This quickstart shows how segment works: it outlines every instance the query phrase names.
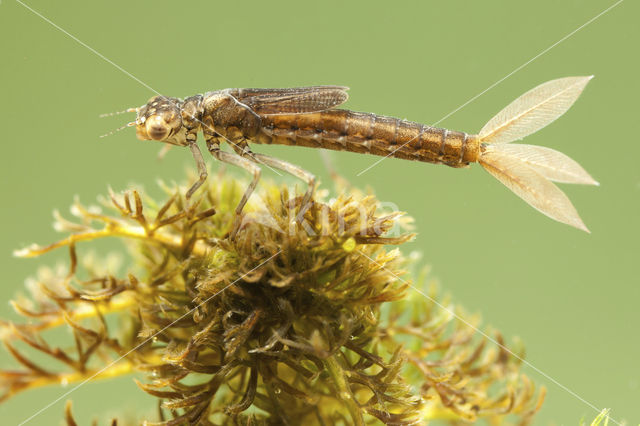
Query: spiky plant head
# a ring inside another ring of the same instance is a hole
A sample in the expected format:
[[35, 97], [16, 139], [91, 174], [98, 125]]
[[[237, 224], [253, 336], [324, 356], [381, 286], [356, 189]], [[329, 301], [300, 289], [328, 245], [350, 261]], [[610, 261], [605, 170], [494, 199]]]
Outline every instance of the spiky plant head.
[[[13, 303], [18, 312], [33, 319], [27, 324], [3, 323], [2, 336], [8, 349], [25, 369], [0, 372], [5, 397], [45, 384], [72, 383], [144, 371], [149, 377], [138, 384], [142, 390], [159, 398], [161, 417], [147, 420], [167, 424], [413, 424], [431, 420], [470, 421], [483, 417], [499, 422], [512, 413], [527, 423], [541, 404], [543, 392], [535, 399], [533, 384], [519, 372], [519, 357], [507, 349], [497, 333], [497, 347], [485, 349], [487, 339], [476, 334], [478, 321], [422, 285], [414, 286], [405, 276], [406, 261], [395, 247], [413, 237], [399, 232], [410, 220], [395, 211], [380, 214], [378, 200], [348, 186], [330, 200], [325, 191], [317, 191], [310, 208], [298, 219], [301, 197], [292, 197], [286, 188], [264, 183], [240, 217], [233, 212], [244, 188], [242, 182], [221, 175], [209, 182], [196, 200], [186, 201], [182, 195], [188, 186], [162, 186], [168, 198], [160, 204], [132, 189], [120, 195], [112, 193], [108, 204], [117, 212], [111, 216], [77, 202], [71, 210], [80, 220], [74, 224], [57, 215], [57, 228], [70, 233], [68, 237], [47, 247], [32, 246], [16, 253], [27, 258], [67, 245], [71, 259], [69, 271], [48, 270], [31, 282], [32, 298]], [[83, 257], [85, 241], [114, 235], [127, 242], [128, 273], [120, 277], [104, 268], [105, 258]], [[59, 371], [35, 364], [18, 345], [19, 341], [65, 363], [67, 370]], [[39, 333], [64, 324], [73, 331], [75, 345], [48, 344]], [[118, 328], [108, 328], [105, 316], [117, 316]], [[67, 420], [74, 422], [68, 405]]]

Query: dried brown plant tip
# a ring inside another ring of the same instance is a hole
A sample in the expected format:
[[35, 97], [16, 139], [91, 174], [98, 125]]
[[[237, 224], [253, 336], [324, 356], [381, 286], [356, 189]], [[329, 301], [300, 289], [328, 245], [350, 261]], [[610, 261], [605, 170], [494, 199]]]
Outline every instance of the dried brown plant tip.
[[[286, 189], [263, 183], [261, 192], [249, 203], [240, 222], [233, 213], [242, 192], [243, 184], [221, 176], [210, 182], [198, 201], [187, 202], [182, 195], [186, 187], [163, 187], [169, 199], [159, 204], [132, 189], [121, 196], [111, 193], [110, 204], [117, 214], [107, 215], [76, 202], [71, 211], [79, 220], [76, 224], [56, 215], [56, 228], [69, 233], [65, 239], [46, 247], [33, 246], [15, 253], [28, 258], [67, 245], [71, 259], [69, 271], [44, 269], [29, 285], [33, 297], [13, 302], [17, 312], [30, 319], [24, 324], [3, 323], [0, 332], [6, 348], [23, 368], [0, 371], [3, 399], [25, 390], [49, 384], [70, 384], [144, 371], [149, 377], [137, 386], [160, 400], [159, 418], [144, 420], [149, 424], [179, 425], [186, 424], [414, 424], [432, 420], [471, 421], [484, 417], [498, 423], [513, 413], [520, 423], [527, 423], [541, 404], [543, 392], [536, 398], [532, 382], [519, 373], [518, 361], [502, 348], [485, 349], [486, 341], [475, 334], [475, 329], [452, 314], [455, 307], [445, 300], [446, 310], [434, 305], [434, 291], [426, 298], [415, 292], [403, 278], [406, 262], [397, 249], [387, 250], [384, 245], [404, 243], [413, 235], [388, 235], [408, 220], [399, 213], [378, 214], [379, 201], [350, 188], [332, 201], [318, 194], [300, 222], [297, 218], [302, 199], [291, 198]], [[117, 277], [106, 260], [77, 255], [77, 243], [109, 236], [127, 241], [130, 272]], [[75, 341], [50, 343], [42, 336], [43, 331], [65, 325], [71, 329]], [[67, 369], [60, 370], [33, 362], [28, 352], [35, 350], [63, 362]], [[106, 316], [117, 316], [119, 327], [107, 327]], [[67, 424], [75, 424], [69, 405], [66, 414]]]

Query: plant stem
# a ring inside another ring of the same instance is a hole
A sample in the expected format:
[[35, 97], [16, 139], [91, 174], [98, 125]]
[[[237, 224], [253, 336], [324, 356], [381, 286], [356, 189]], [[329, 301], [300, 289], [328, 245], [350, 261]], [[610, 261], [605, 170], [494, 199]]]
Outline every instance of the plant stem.
[[[110, 225], [101, 230], [94, 230], [70, 235], [66, 238], [44, 247], [37, 246], [33, 246], [23, 249], [14, 251], [15, 256], [24, 258], [35, 257], [60, 247], [70, 245], [80, 241], [86, 241], [113, 236], [118, 236], [156, 241], [158, 243], [168, 247], [180, 248], [184, 245], [181, 237], [157, 230], [151, 234], [141, 226], [129, 225], [120, 225], [116, 226]], [[199, 256], [205, 256], [212, 248], [211, 246], [202, 241], [197, 241], [193, 247], [192, 254]]]
[[364, 421], [361, 408], [358, 405], [346, 379], [343, 370], [335, 358], [335, 356], [331, 356], [325, 360], [325, 364], [330, 375], [335, 385], [337, 392], [337, 397], [345, 402], [355, 425], [358, 426], [364, 426]]

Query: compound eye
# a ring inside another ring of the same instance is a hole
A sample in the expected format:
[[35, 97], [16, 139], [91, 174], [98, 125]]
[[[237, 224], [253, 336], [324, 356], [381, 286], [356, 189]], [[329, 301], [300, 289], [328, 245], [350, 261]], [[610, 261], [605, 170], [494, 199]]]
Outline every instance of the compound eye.
[[170, 128], [167, 122], [161, 117], [157, 115], [155, 115], [148, 118], [145, 123], [145, 127], [148, 135], [151, 139], [159, 141], [164, 140], [168, 136], [170, 132]]

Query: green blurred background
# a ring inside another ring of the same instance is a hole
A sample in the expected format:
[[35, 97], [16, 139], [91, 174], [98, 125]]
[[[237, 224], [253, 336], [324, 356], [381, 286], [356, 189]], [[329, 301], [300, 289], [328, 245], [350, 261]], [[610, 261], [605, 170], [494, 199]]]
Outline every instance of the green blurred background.
[[[134, 182], [155, 191], [155, 179], [180, 180], [193, 161], [188, 150], [173, 149], [162, 163], [156, 160], [159, 144], [137, 141], [131, 128], [103, 140], [97, 137], [133, 118], [127, 116], [99, 119], [98, 114], [141, 104], [154, 94], [145, 84], [167, 95], [180, 97], [226, 87], [280, 87], [337, 83], [351, 87], [348, 108], [400, 117], [429, 124], [434, 123], [607, 8], [613, 1], [534, 1], [310, 2], [116, 1], [102, 2], [29, 0], [28, 5], [114, 63], [107, 62], [17, 2], [4, 0], [0, 4], [2, 158], [1, 179], [1, 230], [2, 300], [12, 298], [39, 266], [67, 262], [65, 249], [38, 259], [13, 259], [12, 250], [33, 242], [47, 243], [61, 237], [51, 229], [51, 210], [66, 212], [75, 195], [91, 203], [110, 186], [119, 191]], [[439, 124], [450, 129], [474, 132], [507, 103], [539, 83], [562, 76], [596, 75], [572, 110], [549, 127], [527, 139], [527, 143], [550, 146], [575, 158], [601, 183], [601, 188], [563, 186], [593, 233], [589, 235], [550, 220], [522, 202], [478, 166], [465, 170], [387, 159], [360, 176], [356, 175], [378, 158], [347, 153], [331, 153], [337, 171], [359, 187], [371, 186], [382, 201], [392, 202], [415, 217], [418, 237], [405, 251], [417, 250], [446, 290], [470, 311], [481, 312], [486, 324], [500, 329], [509, 339], [519, 335], [527, 347], [527, 359], [548, 378], [528, 366], [523, 370], [549, 392], [536, 423], [546, 425], [573, 424], [596, 415], [595, 408], [611, 407], [615, 420], [640, 421], [639, 263], [640, 259], [640, 147], [636, 130], [639, 117], [638, 52], [640, 4], [626, 0]], [[116, 413], [151, 409], [154, 399], [143, 396], [129, 377], [118, 380], [88, 384], [72, 395], [80, 423]], [[61, 388], [48, 388], [20, 395], [0, 406], [2, 424], [16, 424], [62, 394]], [[254, 146], [256, 150], [284, 158], [315, 172], [329, 188], [331, 183], [317, 151], [303, 148]], [[28, 423], [35, 425], [58, 424], [64, 407], [60, 401]], [[2, 303], [0, 317], [15, 317], [9, 306]], [[79, 245], [80, 254], [90, 245]]]

